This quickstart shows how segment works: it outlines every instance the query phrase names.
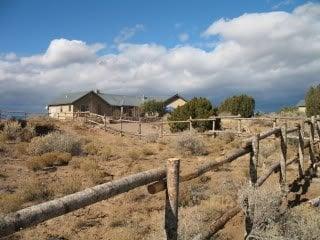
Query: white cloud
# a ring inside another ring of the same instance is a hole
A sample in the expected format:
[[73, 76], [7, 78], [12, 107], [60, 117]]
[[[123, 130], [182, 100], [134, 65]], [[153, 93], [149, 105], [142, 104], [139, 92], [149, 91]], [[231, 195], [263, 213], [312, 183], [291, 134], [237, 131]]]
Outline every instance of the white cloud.
[[293, 3], [293, 0], [284, 0], [282, 1], [281, 1], [273, 6], [272, 9], [276, 9], [274, 10], [281, 8], [281, 7], [289, 5]]
[[187, 33], [181, 33], [181, 35], [180, 33], [178, 37], [180, 42], [184, 42], [188, 41], [189, 37], [189, 34]]
[[145, 29], [144, 25], [140, 24], [136, 24], [135, 26], [130, 28], [128, 27], [125, 28], [120, 31], [119, 35], [114, 38], [114, 42], [117, 44], [119, 44], [127, 41], [134, 36], [137, 32], [144, 31]]
[[117, 53], [100, 56], [96, 53], [104, 46], [100, 44], [88, 44], [81, 41], [61, 39], [53, 40], [45, 53], [31, 56], [10, 58], [0, 55], [0, 106], [18, 103], [37, 104], [45, 104], [56, 94], [60, 92], [90, 89], [104, 89], [108, 92], [135, 94], [139, 93], [164, 95], [177, 92], [189, 95], [213, 96], [214, 99], [241, 92], [252, 94], [257, 98], [257, 102], [264, 104], [269, 102], [290, 103], [303, 95], [303, 91], [311, 84], [318, 83], [320, 74], [320, 4], [309, 3], [295, 9], [292, 13], [282, 12], [259, 13], [245, 14], [236, 18], [227, 20], [221, 19], [213, 23], [202, 33], [210, 42], [212, 36], [220, 39], [210, 51], [187, 45], [181, 45], [171, 48], [155, 44], [139, 44], [119, 43]]

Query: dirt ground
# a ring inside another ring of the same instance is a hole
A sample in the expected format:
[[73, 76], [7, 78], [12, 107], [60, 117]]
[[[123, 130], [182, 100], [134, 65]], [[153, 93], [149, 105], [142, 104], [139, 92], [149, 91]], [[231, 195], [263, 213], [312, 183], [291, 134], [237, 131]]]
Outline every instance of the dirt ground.
[[[95, 185], [88, 173], [79, 167], [79, 162], [94, 160], [98, 163], [99, 171], [103, 172], [102, 181], [106, 182], [142, 171], [165, 166], [167, 158], [179, 157], [181, 161], [181, 170], [183, 174], [190, 172], [198, 166], [223, 155], [232, 149], [240, 146], [242, 139], [231, 135], [222, 135], [215, 138], [211, 136], [200, 136], [206, 147], [208, 154], [203, 156], [198, 156], [182, 153], [176, 148], [176, 137], [166, 137], [158, 139], [139, 138], [127, 136], [122, 137], [96, 128], [75, 125], [69, 122], [57, 122], [60, 130], [78, 137], [85, 138], [102, 147], [110, 147], [112, 156], [107, 160], [95, 155], [83, 156], [74, 156], [67, 166], [60, 166], [54, 171], [33, 171], [27, 168], [26, 163], [30, 157], [27, 153], [16, 153], [16, 143], [7, 144], [10, 149], [9, 153], [0, 155], [1, 172], [0, 183], [0, 194], [13, 193], [25, 188], [25, 182], [32, 179], [50, 186], [65, 185], [75, 179], [82, 189]], [[78, 239], [164, 239], [164, 209], [165, 197], [163, 192], [150, 196], [145, 186], [129, 192], [45, 222], [29, 229], [23, 230], [6, 239], [46, 239], [50, 240], [67, 239], [73, 240]], [[193, 239], [200, 232], [208, 228], [211, 223], [229, 209], [237, 204], [237, 192], [248, 183], [248, 163], [249, 157], [245, 156], [214, 171], [210, 172], [199, 178], [181, 184], [180, 191], [179, 226], [179, 239]], [[270, 165], [279, 160], [279, 150], [273, 139], [268, 139], [261, 142], [258, 176], [262, 174]], [[243, 215], [238, 213], [217, 235], [217, 239], [243, 239], [244, 233]], [[290, 195], [289, 200], [299, 199], [304, 200], [314, 198], [320, 195], [319, 183], [315, 181], [309, 187], [308, 192], [300, 196], [298, 192]], [[253, 124], [243, 124], [244, 129], [247, 125], [251, 132], [258, 132], [270, 128], [270, 124], [263, 124], [258, 122]], [[288, 168], [288, 183], [292, 183], [297, 177], [297, 166], [293, 165]], [[274, 174], [264, 183], [274, 187], [278, 187], [278, 174]], [[44, 200], [37, 200], [24, 203], [22, 208], [38, 203]], [[289, 146], [289, 159], [295, 155], [294, 146]], [[224, 126], [236, 127], [235, 123], [225, 122]], [[58, 194], [50, 198], [60, 197]], [[307, 166], [307, 155], [305, 161]]]

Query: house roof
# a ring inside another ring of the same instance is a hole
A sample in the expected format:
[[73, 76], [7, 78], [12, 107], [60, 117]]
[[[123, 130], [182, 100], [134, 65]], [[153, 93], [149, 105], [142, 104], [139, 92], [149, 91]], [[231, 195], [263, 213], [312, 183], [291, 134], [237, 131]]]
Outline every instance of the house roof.
[[295, 105], [298, 107], [305, 107], [305, 100], [301, 100]]
[[162, 101], [167, 101], [177, 97], [183, 98], [177, 94], [173, 96], [136, 96], [120, 95], [103, 93], [101, 92], [87, 91], [85, 92], [81, 92], [65, 93], [60, 95], [50, 103], [49, 102], [49, 106], [65, 105], [72, 104], [79, 99], [92, 92], [96, 94], [109, 104], [115, 106], [140, 106], [143, 102], [151, 100]]

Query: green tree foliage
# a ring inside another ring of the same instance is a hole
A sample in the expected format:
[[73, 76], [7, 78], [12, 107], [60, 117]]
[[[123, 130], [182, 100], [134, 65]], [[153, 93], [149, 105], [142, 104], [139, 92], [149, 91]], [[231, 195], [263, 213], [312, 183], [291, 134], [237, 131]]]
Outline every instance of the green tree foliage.
[[[195, 119], [208, 118], [214, 115], [216, 115], [216, 111], [213, 107], [211, 103], [208, 99], [199, 97], [201, 98], [194, 98], [190, 101], [185, 104], [185, 105], [177, 107], [171, 114], [168, 118], [169, 121], [182, 121], [189, 120], [189, 118]], [[193, 128], [201, 132], [212, 129], [212, 121], [202, 121], [200, 122], [193, 122], [192, 124]], [[172, 132], [176, 132], [183, 131], [189, 128], [189, 123], [173, 123], [169, 125]], [[217, 123], [219, 121], [216, 121], [216, 125]], [[218, 129], [218, 126], [215, 128]]]
[[220, 105], [219, 110], [220, 113], [224, 112], [228, 112], [232, 114], [233, 115], [241, 115], [241, 117], [252, 117], [254, 114], [255, 105], [255, 101], [253, 97], [246, 95], [241, 95], [237, 96], [233, 96], [228, 98], [224, 100], [224, 102]]
[[151, 101], [147, 101], [142, 104], [141, 108], [143, 112], [149, 114], [149, 115], [153, 115], [158, 114], [159, 116], [163, 116], [165, 112], [165, 106], [163, 101], [149, 100]]
[[306, 108], [306, 113], [308, 117], [318, 115], [320, 114], [320, 85], [316, 85], [318, 86], [312, 86], [308, 91], [305, 98]]

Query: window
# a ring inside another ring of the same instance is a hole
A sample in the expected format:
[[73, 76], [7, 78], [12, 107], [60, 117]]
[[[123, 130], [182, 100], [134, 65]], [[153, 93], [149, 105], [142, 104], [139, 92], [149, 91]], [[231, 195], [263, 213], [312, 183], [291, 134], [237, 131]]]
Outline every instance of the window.
[[86, 109], [85, 105], [81, 105], [80, 108], [81, 113], [82, 112], [86, 111]]

